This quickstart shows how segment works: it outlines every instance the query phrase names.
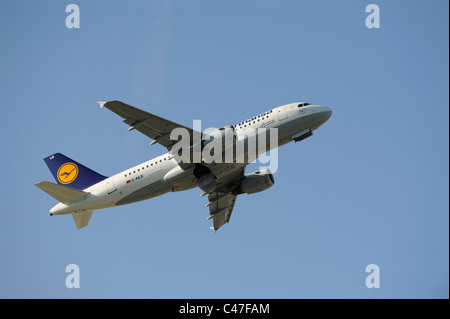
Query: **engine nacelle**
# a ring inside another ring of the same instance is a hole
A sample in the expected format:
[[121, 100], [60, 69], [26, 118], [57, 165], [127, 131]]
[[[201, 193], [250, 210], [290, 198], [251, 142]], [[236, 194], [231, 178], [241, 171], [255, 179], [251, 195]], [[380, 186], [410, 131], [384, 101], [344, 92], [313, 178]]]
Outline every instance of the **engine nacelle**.
[[251, 194], [257, 193], [266, 190], [274, 185], [274, 179], [270, 169], [262, 169], [264, 170], [259, 170], [246, 175], [237, 188], [232, 193], [236, 195], [244, 193]]

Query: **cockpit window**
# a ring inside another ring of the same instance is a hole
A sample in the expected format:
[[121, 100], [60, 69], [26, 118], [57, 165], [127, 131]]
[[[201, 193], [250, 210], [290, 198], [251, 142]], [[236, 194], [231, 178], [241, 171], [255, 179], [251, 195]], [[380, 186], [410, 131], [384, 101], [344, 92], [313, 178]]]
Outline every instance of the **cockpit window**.
[[311, 105], [308, 103], [301, 103], [299, 104], [298, 105], [299, 109], [301, 107]]

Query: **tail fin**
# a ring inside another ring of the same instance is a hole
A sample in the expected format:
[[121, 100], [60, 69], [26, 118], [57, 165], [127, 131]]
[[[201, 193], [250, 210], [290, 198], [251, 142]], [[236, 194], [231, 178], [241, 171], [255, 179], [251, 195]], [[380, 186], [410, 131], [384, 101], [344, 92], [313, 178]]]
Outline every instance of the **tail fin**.
[[95, 184], [107, 178], [107, 177], [100, 174], [71, 159], [60, 153], [57, 153], [43, 159], [44, 160], [58, 184], [81, 190], [83, 190], [90, 186]]
[[87, 226], [88, 225], [92, 215], [93, 211], [88, 211], [84, 212], [74, 213], [72, 215], [77, 227], [77, 229], [80, 229]]

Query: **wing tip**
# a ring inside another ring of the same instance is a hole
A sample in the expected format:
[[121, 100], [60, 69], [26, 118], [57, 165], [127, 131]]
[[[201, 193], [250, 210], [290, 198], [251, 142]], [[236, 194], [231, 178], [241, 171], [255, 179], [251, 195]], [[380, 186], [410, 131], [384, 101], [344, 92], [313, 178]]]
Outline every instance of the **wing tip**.
[[108, 102], [106, 101], [97, 101], [97, 102], [100, 106], [100, 108], [104, 108], [102, 107]]

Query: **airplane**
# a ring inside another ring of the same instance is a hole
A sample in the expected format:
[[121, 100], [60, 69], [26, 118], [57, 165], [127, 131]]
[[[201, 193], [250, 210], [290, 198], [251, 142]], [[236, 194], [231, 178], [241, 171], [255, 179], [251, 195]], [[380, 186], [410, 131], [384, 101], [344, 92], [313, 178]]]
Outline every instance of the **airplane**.
[[[171, 192], [181, 191], [199, 187], [208, 198], [209, 215], [206, 219], [213, 219], [212, 229], [214, 233], [221, 227], [229, 222], [238, 195], [259, 193], [274, 185], [274, 177], [269, 167], [245, 175], [246, 166], [267, 150], [272, 150], [293, 141], [298, 142], [312, 136], [314, 131], [326, 122], [332, 116], [332, 111], [329, 107], [301, 102], [291, 103], [274, 108], [234, 125], [229, 125], [206, 133], [178, 124], [119, 101], [98, 102], [98, 103], [123, 118], [128, 127], [128, 131], [136, 130], [152, 139], [151, 145], [158, 143], [168, 149], [167, 153], [108, 177], [98, 173], [58, 152], [43, 159], [58, 183], [43, 181], [35, 185], [59, 201], [50, 211], [50, 215], [72, 214], [78, 230], [89, 224], [93, 211], [132, 203], [156, 197]], [[220, 160], [205, 160], [204, 152], [211, 141], [215, 141], [216, 149]], [[258, 145], [267, 146], [251, 154], [251, 134], [246, 134], [250, 129], [254, 130]], [[177, 129], [188, 133], [187, 139], [174, 138], [173, 134]], [[263, 128], [277, 134], [259, 135]], [[231, 154], [227, 161], [220, 161], [229, 149]], [[243, 150], [244, 156], [238, 158], [239, 150]], [[216, 143], [224, 140], [224, 144]]]

